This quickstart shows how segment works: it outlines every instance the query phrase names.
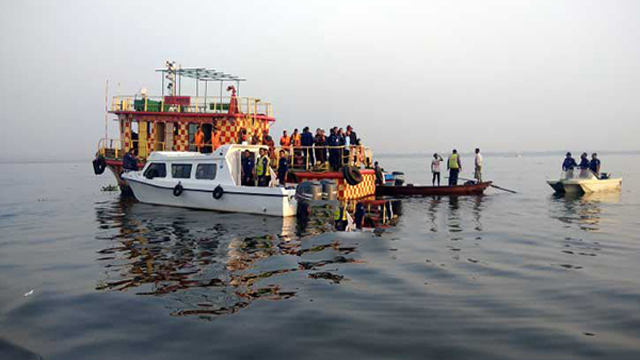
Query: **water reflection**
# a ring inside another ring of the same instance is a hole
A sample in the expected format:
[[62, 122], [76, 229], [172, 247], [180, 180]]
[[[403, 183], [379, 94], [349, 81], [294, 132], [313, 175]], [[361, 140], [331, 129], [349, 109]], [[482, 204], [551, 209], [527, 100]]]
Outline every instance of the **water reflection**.
[[[486, 206], [487, 197], [483, 195], [477, 196], [449, 196], [443, 197], [437, 196], [421, 199], [414, 199], [414, 201], [426, 201], [426, 208], [427, 222], [429, 225], [429, 231], [435, 233], [439, 232], [439, 216], [445, 225], [446, 231], [454, 235], [453, 240], [460, 240], [461, 238], [459, 233], [463, 232], [468, 224], [463, 218], [470, 213], [473, 219], [473, 229], [479, 232], [483, 232], [482, 214]], [[441, 208], [443, 203], [445, 205], [444, 209]]]
[[[290, 272], [305, 271], [311, 279], [329, 280], [339, 284], [343, 279], [341, 275], [316, 271], [329, 264], [354, 262], [346, 256], [355, 251], [354, 247], [344, 246], [337, 241], [304, 249], [301, 241], [310, 236], [320, 234], [332, 228], [324, 216], [332, 212], [325, 209], [314, 209], [314, 217], [302, 230], [293, 218], [279, 218], [237, 214], [228, 214], [144, 205], [124, 199], [96, 203], [96, 217], [101, 231], [96, 238], [104, 242], [104, 248], [99, 251], [98, 259], [104, 270], [96, 289], [100, 291], [134, 291], [136, 295], [161, 297], [173, 303], [171, 315], [195, 315], [203, 317], [237, 312], [257, 299], [281, 300], [295, 296], [295, 292], [277, 283], [277, 277]], [[327, 259], [311, 262], [301, 260], [309, 252], [325, 254]], [[268, 269], [264, 263], [264, 259], [269, 259]]]
[[600, 193], [580, 194], [553, 194], [550, 199], [551, 205], [551, 217], [556, 219], [569, 226], [575, 225], [580, 229], [584, 231], [600, 231], [604, 219], [606, 219], [603, 214], [603, 208], [608, 204], [614, 204], [620, 201], [621, 192], [598, 192]]

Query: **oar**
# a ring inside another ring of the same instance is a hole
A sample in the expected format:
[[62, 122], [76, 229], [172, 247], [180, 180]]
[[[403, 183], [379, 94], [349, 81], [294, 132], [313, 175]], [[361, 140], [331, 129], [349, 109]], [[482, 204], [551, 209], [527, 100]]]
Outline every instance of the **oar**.
[[[490, 186], [497, 189], [508, 192], [513, 193], [517, 193], [516, 191], [508, 189], [495, 185], [491, 184]], [[470, 181], [476, 181], [475, 179], [471, 179], [467, 178], [459, 177], [459, 179]]]

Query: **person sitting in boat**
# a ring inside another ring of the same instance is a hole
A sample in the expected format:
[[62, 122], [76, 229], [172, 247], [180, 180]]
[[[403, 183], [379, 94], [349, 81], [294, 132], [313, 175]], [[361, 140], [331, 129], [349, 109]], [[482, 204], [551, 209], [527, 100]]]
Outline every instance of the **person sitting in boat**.
[[589, 164], [589, 167], [596, 177], [600, 178], [600, 171], [601, 163], [599, 159], [597, 157], [597, 153], [592, 153], [592, 158]]
[[578, 165], [575, 160], [572, 156], [571, 152], [566, 152], [566, 157], [563, 162], [562, 166], [562, 170], [566, 172], [567, 171], [572, 170], [576, 167], [578, 166]]
[[266, 148], [260, 148], [259, 152], [260, 156], [257, 162], [256, 167], [256, 171], [258, 182], [258, 186], [264, 187], [268, 187], [271, 179], [270, 172], [270, 161], [268, 156], [268, 152]]
[[436, 186], [436, 179], [438, 184], [437, 186], [440, 186], [440, 180], [441, 162], [443, 159], [439, 154], [435, 153], [433, 155], [434, 158], [431, 163], [432, 179], [432, 186]]
[[194, 143], [196, 147], [196, 151], [199, 152], [203, 152], [204, 146], [204, 133], [202, 130], [202, 126], [198, 125], [196, 133], [194, 137]]
[[128, 152], [124, 155], [123, 160], [123, 168], [125, 172], [128, 171], [137, 171], [138, 169], [138, 163], [137, 159], [135, 155], [135, 150], [134, 148], [130, 148]]
[[275, 148], [275, 144], [272, 138], [269, 134], [267, 130], [265, 130], [264, 132], [263, 130], [262, 144], [268, 147], [269, 151], [269, 157], [273, 159], [274, 159], [275, 154], [274, 152]]
[[254, 186], [254, 161], [253, 156], [249, 150], [244, 150], [241, 160], [242, 164], [241, 185], [246, 186]]
[[279, 154], [280, 158], [278, 162], [278, 178], [279, 182], [281, 185], [285, 185], [286, 181], [286, 177], [289, 170], [289, 162], [287, 158], [286, 153], [284, 150], [280, 150]]

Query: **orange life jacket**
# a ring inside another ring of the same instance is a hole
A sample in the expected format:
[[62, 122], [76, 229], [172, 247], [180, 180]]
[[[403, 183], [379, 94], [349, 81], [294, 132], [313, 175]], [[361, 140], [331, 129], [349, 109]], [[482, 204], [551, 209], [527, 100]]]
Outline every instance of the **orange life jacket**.
[[301, 146], [301, 135], [299, 134], [295, 135], [292, 135], [293, 139], [293, 145], [297, 147]]
[[286, 147], [290, 146], [291, 138], [290, 136], [282, 136], [280, 140], [280, 142], [281, 146]]
[[194, 140], [195, 144], [197, 147], [201, 147], [203, 145], [204, 141], [204, 134], [200, 129], [195, 135]]
[[221, 144], [220, 143], [220, 133], [216, 132], [212, 132], [211, 135], [211, 140], [212, 150], [214, 150], [218, 148]]

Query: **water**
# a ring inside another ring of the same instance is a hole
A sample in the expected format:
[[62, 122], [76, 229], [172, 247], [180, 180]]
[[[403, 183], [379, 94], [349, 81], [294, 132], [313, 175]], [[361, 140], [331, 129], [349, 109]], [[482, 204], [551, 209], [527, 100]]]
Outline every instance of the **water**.
[[[555, 197], [543, 180], [558, 173], [561, 157], [485, 157], [485, 177], [496, 179], [498, 185], [520, 191], [515, 195], [491, 189], [482, 197], [410, 199], [403, 202], [398, 226], [381, 233], [329, 233], [326, 219], [314, 220], [304, 234], [291, 221], [248, 215], [225, 214], [150, 206], [119, 199], [118, 193], [100, 192], [100, 187], [114, 182], [110, 174], [93, 177], [90, 164], [0, 164], [0, 356], [21, 359], [37, 354], [46, 359], [159, 359], [326, 358], [567, 359], [636, 359], [640, 357], [640, 218], [640, 171], [631, 165], [640, 163], [637, 156], [603, 155], [603, 169], [624, 176], [622, 193], [573, 198]], [[380, 158], [383, 168], [404, 170], [410, 183], [429, 183], [427, 162], [415, 157]], [[472, 161], [463, 157], [463, 167]]]

